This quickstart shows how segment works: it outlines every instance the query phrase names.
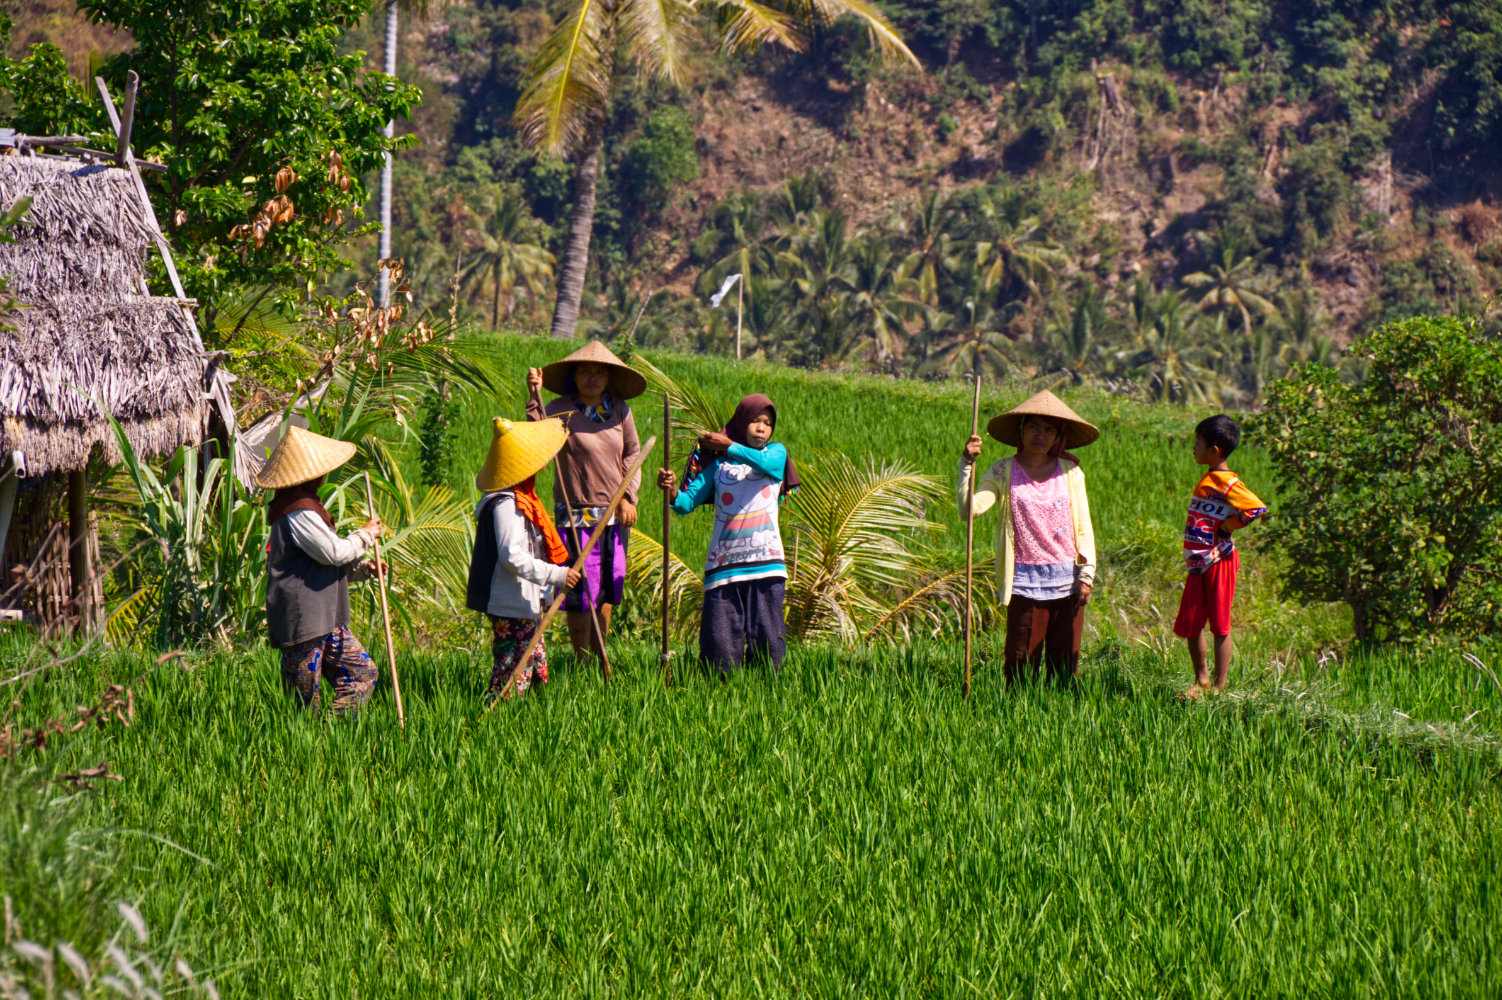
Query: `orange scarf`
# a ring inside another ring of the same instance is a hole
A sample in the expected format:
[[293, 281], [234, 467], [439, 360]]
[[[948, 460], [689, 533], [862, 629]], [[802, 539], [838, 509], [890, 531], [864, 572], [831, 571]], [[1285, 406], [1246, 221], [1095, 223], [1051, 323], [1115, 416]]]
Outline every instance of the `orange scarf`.
[[535, 491], [535, 475], [513, 487], [516, 509], [542, 533], [549, 561], [557, 565], [568, 565], [569, 560], [568, 552], [552, 521]]

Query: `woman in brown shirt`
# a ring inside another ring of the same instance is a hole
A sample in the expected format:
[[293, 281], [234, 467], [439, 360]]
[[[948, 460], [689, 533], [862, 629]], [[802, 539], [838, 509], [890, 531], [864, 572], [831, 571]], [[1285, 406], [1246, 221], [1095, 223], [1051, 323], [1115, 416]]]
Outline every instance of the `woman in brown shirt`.
[[[602, 343], [595, 340], [562, 360], [528, 372], [528, 419], [535, 420], [550, 416], [568, 416], [570, 435], [557, 459], [561, 481], [554, 484], [555, 522], [573, 561], [595, 531], [606, 532], [588, 558], [580, 585], [569, 592], [564, 603], [570, 636], [576, 655], [593, 649], [591, 618], [597, 613], [602, 633], [608, 633], [611, 612], [623, 600], [627, 544], [636, 519], [640, 473], [634, 474], [615, 517], [601, 527], [599, 519], [641, 447], [628, 401], [646, 390], [645, 378], [622, 362]], [[540, 389], [546, 388], [560, 397], [543, 406]]]

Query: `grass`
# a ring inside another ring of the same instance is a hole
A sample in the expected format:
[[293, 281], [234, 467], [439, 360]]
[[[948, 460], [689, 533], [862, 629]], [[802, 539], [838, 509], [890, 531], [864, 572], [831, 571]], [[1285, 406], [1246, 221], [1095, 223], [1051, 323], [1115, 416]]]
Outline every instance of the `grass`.
[[[1106, 648], [1076, 689], [1001, 690], [994, 669], [981, 668], [970, 703], [958, 697], [955, 648], [793, 649], [780, 677], [751, 673], [723, 685], [689, 672], [685, 685], [664, 692], [652, 654], [639, 646], [616, 653], [618, 683], [603, 691], [594, 673], [562, 661], [541, 695], [481, 716], [488, 657], [477, 635], [474, 649], [402, 657], [408, 733], [399, 736], [386, 689], [360, 718], [337, 723], [294, 711], [278, 692], [271, 652], [205, 657], [191, 673], [157, 671], [139, 692], [136, 725], [85, 731], [54, 752], [58, 768], [107, 760], [126, 781], [89, 801], [88, 821], [107, 829], [149, 829], [178, 846], [132, 837], [116, 845], [151, 926], [191, 926], [199, 966], [215, 968], [225, 995], [763, 995], [1481, 995], [1502, 971], [1492, 932], [1502, 914], [1499, 755], [1490, 730], [1440, 739], [1325, 706], [1317, 688], [1302, 699], [1254, 681], [1233, 698], [1186, 708], [1145, 649]], [[106, 657], [37, 691], [27, 715], [67, 711], [110, 677], [139, 672], [139, 657]], [[1502, 695], [1490, 686], [1472, 691], [1472, 707], [1496, 712]], [[1376, 667], [1353, 659], [1347, 676]]]

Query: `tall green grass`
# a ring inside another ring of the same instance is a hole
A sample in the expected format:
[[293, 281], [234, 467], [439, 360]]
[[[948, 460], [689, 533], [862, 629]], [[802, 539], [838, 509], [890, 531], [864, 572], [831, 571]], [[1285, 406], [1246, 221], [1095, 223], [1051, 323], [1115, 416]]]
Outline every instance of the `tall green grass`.
[[[402, 656], [408, 730], [400, 735], [386, 685], [361, 717], [340, 722], [296, 711], [278, 692], [273, 654], [214, 655], [189, 672], [156, 672], [137, 693], [136, 725], [85, 731], [60, 751], [85, 762], [107, 757], [126, 781], [86, 804], [95, 825], [154, 831], [182, 849], [135, 838], [121, 857], [148, 922], [194, 929], [193, 951], [218, 969], [227, 996], [943, 995], [1479, 996], [1502, 974], [1493, 934], [1502, 912], [1502, 807], [1494, 733], [1437, 742], [1335, 712], [1273, 710], [1253, 697], [1180, 707], [1143, 647], [1110, 646], [1076, 688], [1003, 691], [993, 665], [982, 665], [969, 703], [958, 695], [955, 648], [793, 649], [779, 677], [751, 671], [723, 685], [679, 664], [680, 687], [664, 691], [650, 650], [619, 649], [615, 684], [555, 656], [554, 682], [533, 697], [480, 714], [489, 658], [478, 633], [472, 650]], [[105, 679], [140, 669], [125, 655], [60, 678], [28, 699], [27, 716], [68, 710]], [[1474, 707], [1497, 712], [1502, 693], [1476, 688]]]

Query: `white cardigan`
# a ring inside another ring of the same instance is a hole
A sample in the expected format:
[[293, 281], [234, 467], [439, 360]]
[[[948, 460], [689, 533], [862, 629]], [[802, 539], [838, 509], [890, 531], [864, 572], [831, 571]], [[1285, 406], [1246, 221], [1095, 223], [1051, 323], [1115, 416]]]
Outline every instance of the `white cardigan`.
[[476, 514], [493, 497], [500, 495], [492, 513], [498, 557], [491, 581], [487, 613], [495, 616], [522, 619], [539, 619], [545, 588], [563, 586], [569, 568], [552, 564], [545, 557], [546, 551], [540, 531], [517, 511], [513, 491], [506, 490], [482, 496]]

